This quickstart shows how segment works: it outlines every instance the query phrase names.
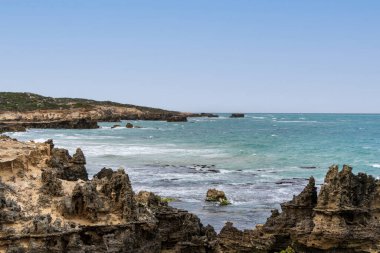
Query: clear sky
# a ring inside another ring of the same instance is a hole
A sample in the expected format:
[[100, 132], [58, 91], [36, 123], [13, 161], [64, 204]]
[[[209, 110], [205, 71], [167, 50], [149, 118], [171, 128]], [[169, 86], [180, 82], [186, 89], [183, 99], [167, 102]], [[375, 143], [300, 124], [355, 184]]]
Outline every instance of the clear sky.
[[380, 0], [338, 0], [190, 0], [186, 1], [152, 0], [87, 0], [0, 0], [0, 91], [27, 91], [55, 97], [81, 97], [122, 102], [184, 111], [237, 112], [380, 112]]

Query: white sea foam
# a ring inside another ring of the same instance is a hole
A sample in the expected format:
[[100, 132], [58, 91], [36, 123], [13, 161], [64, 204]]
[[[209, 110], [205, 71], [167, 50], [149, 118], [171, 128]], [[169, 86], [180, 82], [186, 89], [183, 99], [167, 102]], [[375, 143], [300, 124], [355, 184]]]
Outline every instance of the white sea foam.
[[292, 120], [294, 121], [290, 120], [280, 120], [275, 122], [284, 123], [318, 123], [318, 121], [309, 121], [301, 120], [303, 121]]
[[10, 135], [14, 137], [19, 137], [24, 136], [26, 132], [12, 132]]
[[35, 142], [42, 143], [46, 141], [47, 140], [42, 138], [38, 138], [33, 140]]
[[380, 164], [372, 164], [371, 166], [375, 168], [380, 168]]
[[220, 150], [214, 149], [199, 149], [179, 148], [175, 148], [168, 146], [163, 145], [161, 146], [155, 146], [133, 145], [126, 145], [122, 143], [115, 144], [109, 145], [102, 145], [86, 146], [86, 154], [93, 156], [102, 156], [112, 154], [116, 154], [120, 156], [126, 156], [149, 155], [160, 155], [183, 156], [198, 156], [211, 158], [216, 157], [214, 158], [226, 156]]

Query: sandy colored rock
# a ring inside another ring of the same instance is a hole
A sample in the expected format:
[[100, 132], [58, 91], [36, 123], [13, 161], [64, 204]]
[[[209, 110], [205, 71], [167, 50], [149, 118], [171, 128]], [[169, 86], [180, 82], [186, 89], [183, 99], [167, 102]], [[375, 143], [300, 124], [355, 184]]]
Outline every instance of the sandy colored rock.
[[227, 201], [227, 198], [224, 192], [220, 190], [214, 189], [209, 189], [207, 192], [206, 197], [206, 201], [217, 202]]
[[196, 216], [185, 211], [176, 209], [158, 201], [160, 198], [152, 193], [140, 194], [137, 198], [134, 193], [128, 176], [122, 168], [116, 171], [104, 169], [91, 180], [84, 181], [80, 177], [72, 178], [64, 174], [73, 166], [84, 166], [86, 160], [83, 153], [79, 148], [71, 158], [67, 150], [56, 148], [51, 140], [44, 143], [22, 142], [6, 137], [0, 137], [0, 252], [120, 252], [138, 253], [163, 252], [213, 252], [217, 244], [211, 227], [204, 228]]
[[301, 193], [288, 202], [281, 204], [282, 213], [275, 209], [265, 224], [253, 230], [241, 231], [233, 227], [231, 223], [226, 224], [219, 235], [219, 241], [222, 252], [277, 252], [291, 246], [297, 252], [380, 252], [380, 225], [379, 220], [380, 186], [379, 181], [363, 173], [356, 175], [352, 174], [352, 168], [344, 166], [340, 172], [338, 166], [331, 166], [318, 196], [314, 178], [310, 178], [309, 183]]

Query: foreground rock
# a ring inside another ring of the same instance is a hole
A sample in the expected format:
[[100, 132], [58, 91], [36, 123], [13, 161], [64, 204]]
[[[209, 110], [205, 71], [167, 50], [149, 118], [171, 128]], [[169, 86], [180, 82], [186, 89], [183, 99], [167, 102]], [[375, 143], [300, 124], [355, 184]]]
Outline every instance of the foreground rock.
[[203, 226], [198, 217], [186, 211], [172, 208], [157, 195], [145, 191], [135, 194], [128, 176], [122, 168], [117, 171], [104, 168], [89, 181], [85, 168], [86, 160], [80, 148], [72, 157], [66, 150], [55, 148], [51, 140], [44, 143], [22, 142], [2, 136], [0, 142], [0, 252], [89, 252], [186, 253], [278, 252], [291, 246], [297, 252], [380, 252], [380, 182], [372, 177], [362, 173], [354, 175], [351, 168], [345, 165], [340, 172], [337, 166], [331, 166], [318, 195], [315, 185], [315, 181], [312, 177], [303, 191], [291, 200], [280, 205], [283, 211], [274, 210], [264, 225], [258, 225], [255, 229], [241, 231], [234, 227], [232, 223], [227, 223], [218, 236], [211, 226]]
[[144, 253], [157, 252], [215, 252], [217, 245], [216, 232], [210, 227], [204, 227], [196, 216], [185, 211], [172, 208], [161, 202], [159, 196], [146, 192], [135, 196], [128, 176], [123, 169], [116, 171], [104, 168], [91, 180], [87, 180], [87, 173], [84, 167], [86, 160], [80, 149], [71, 157], [66, 150], [54, 148], [53, 142], [49, 141], [45, 143], [22, 142], [2, 136], [0, 143], [0, 252], [138, 252]]
[[264, 225], [258, 227], [254, 230], [239, 231], [230, 222], [224, 227], [219, 235], [219, 241], [223, 252], [277, 252], [290, 246], [297, 252], [380, 252], [380, 224], [379, 220], [380, 188], [380, 183], [371, 176], [361, 173], [354, 175], [351, 168], [345, 165], [340, 172], [337, 166], [332, 166], [327, 174], [323, 185], [318, 196], [314, 179], [310, 178], [309, 183], [301, 193], [292, 200], [281, 205], [282, 212], [274, 210], [271, 216]]

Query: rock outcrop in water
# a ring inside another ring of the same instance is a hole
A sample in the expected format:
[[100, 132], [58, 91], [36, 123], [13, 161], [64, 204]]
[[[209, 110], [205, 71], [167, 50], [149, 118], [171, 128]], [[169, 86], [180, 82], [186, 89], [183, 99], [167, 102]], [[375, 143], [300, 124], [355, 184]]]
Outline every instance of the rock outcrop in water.
[[227, 200], [227, 198], [224, 192], [220, 190], [214, 189], [209, 189], [206, 194], [206, 201], [210, 201], [213, 202], [218, 201]]
[[242, 113], [234, 113], [230, 115], [230, 118], [243, 118], [246, 116]]
[[372, 177], [362, 173], [354, 175], [350, 167], [345, 165], [340, 172], [337, 166], [331, 166], [318, 195], [314, 178], [310, 178], [309, 182], [303, 191], [291, 200], [280, 205], [283, 211], [274, 210], [264, 225], [258, 225], [255, 229], [241, 231], [228, 222], [218, 236], [212, 227], [202, 225], [198, 217], [186, 211], [172, 208], [157, 195], [145, 191], [135, 194], [128, 176], [122, 168], [117, 171], [104, 168], [89, 181], [85, 167], [86, 160], [80, 148], [71, 157], [66, 150], [55, 148], [51, 139], [45, 143], [22, 142], [6, 137], [0, 137], [0, 252], [136, 252], [195, 253], [278, 252], [290, 246], [297, 252], [380, 252], [380, 182]]

